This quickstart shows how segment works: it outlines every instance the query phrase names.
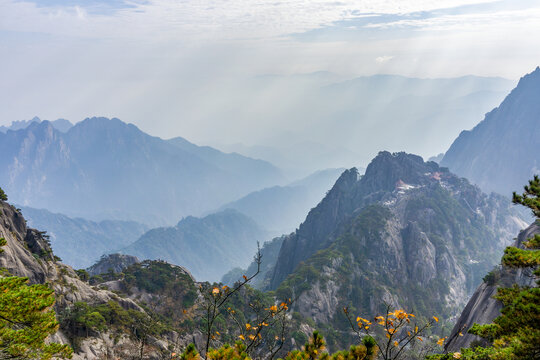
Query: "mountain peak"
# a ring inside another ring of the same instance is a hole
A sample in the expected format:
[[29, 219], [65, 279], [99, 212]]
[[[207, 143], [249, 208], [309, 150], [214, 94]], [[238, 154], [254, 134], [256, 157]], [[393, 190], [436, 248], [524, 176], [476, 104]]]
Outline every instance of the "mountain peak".
[[399, 152], [391, 153], [387, 151], [381, 151], [371, 162], [368, 166], [364, 175], [361, 180], [364, 191], [373, 192], [382, 190], [385, 191], [392, 191], [398, 182], [402, 182], [408, 184], [424, 184], [427, 180], [425, 174], [443, 170], [434, 162], [425, 162], [420, 156], [403, 152]]
[[514, 191], [520, 189], [533, 175], [537, 173], [540, 166], [537, 155], [540, 144], [540, 124], [538, 120], [540, 116], [540, 67], [537, 67], [534, 71], [522, 77], [517, 85], [498, 107], [486, 114], [485, 118], [470, 131], [463, 131], [453, 143], [441, 161], [441, 165], [449, 167], [451, 171], [470, 180], [488, 192], [494, 191], [508, 196]]

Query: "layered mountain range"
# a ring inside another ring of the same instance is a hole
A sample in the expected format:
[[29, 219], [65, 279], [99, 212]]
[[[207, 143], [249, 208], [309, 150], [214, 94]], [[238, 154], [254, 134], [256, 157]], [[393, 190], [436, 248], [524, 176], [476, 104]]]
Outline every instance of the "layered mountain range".
[[233, 202], [223, 205], [220, 209], [234, 209], [254, 219], [256, 222], [276, 235], [288, 233], [294, 230], [304, 219], [309, 210], [318, 204], [325, 194], [333, 185], [344, 169], [327, 169], [319, 171], [304, 178], [291, 183], [285, 186], [276, 186], [253, 192]]
[[179, 221], [176, 226], [152, 229], [144, 234], [134, 243], [119, 250], [122, 253], [136, 256], [142, 259], [159, 259], [188, 268], [198, 281], [217, 281], [229, 270], [235, 267], [246, 267], [252, 259], [252, 255], [256, 252], [258, 242], [263, 243], [269, 236], [268, 232], [262, 228], [250, 218], [235, 210], [229, 209], [201, 218], [187, 217]]
[[[43, 121], [37, 116], [29, 120], [25, 120], [13, 121], [10, 126], [0, 126], [0, 132], [6, 133], [9, 129], [13, 131], [24, 129], [34, 123], [40, 123]], [[73, 125], [69, 120], [63, 119], [56, 119], [58, 120], [49, 121], [53, 127], [62, 132], [67, 132]]]
[[[126, 325], [128, 321], [135, 327], [138, 320], [139, 326], [137, 331], [141, 331], [141, 324], [154, 327], [157, 323], [150, 317], [156, 313], [142, 307], [141, 294], [147, 303], [162, 301], [163, 284], [159, 282], [159, 277], [174, 274], [175, 283], [182, 284], [176, 290], [175, 297], [180, 305], [189, 295], [191, 307], [196, 289], [193, 279], [182, 268], [163, 263], [146, 262], [146, 270], [154, 271], [153, 288], [148, 290], [141, 284], [149, 274], [134, 276], [135, 283], [129, 287], [131, 296], [121, 293], [117, 287], [114, 293], [103, 286], [99, 289], [85, 281], [83, 274], [57, 260], [42, 232], [28, 227], [24, 218], [14, 206], [0, 200], [0, 238], [7, 240], [0, 253], [0, 268], [4, 275], [27, 277], [30, 284], [46, 284], [53, 290], [56, 301], [54, 306], [61, 328], [47, 340], [58, 343], [68, 344], [74, 348], [73, 360], [91, 359], [95, 360], [112, 356], [123, 359], [138, 357], [143, 353], [145, 359], [160, 359], [187, 345], [198, 332], [181, 335], [174, 331], [163, 333], [157, 333], [141, 347], [141, 334], [133, 333]], [[162, 271], [156, 273], [156, 267]], [[105, 327], [105, 316], [108, 320]]]
[[22, 206], [21, 209], [30, 227], [41, 229], [45, 229], [50, 240], [52, 248], [57, 256], [61, 258], [63, 262], [78, 269], [90, 266], [104, 254], [120, 249], [133, 243], [150, 228], [146, 225], [133, 221], [107, 220], [96, 222], [80, 218], [71, 218], [62, 214], [56, 214], [44, 209], [36, 209]]
[[133, 220], [148, 224], [159, 225], [174, 223], [181, 217], [204, 212], [236, 199], [253, 191], [280, 183], [282, 179], [280, 171], [269, 163], [233, 154], [226, 154], [205, 147], [201, 148], [178, 139], [168, 141], [145, 134], [132, 124], [127, 124], [117, 119], [90, 118], [76, 124], [65, 133], [58, 131], [49, 121], [33, 122], [25, 128], [15, 131], [0, 132], [0, 184], [10, 195], [10, 199], [15, 203], [36, 208], [43, 208], [70, 216], [79, 216], [94, 220], [114, 219], [119, 220]]

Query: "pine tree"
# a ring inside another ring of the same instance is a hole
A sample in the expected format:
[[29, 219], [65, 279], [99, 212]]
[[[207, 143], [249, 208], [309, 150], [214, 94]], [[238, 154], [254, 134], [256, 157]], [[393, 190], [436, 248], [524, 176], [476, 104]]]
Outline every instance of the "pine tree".
[[0, 200], [3, 201], [7, 201], [8, 199], [7, 195], [6, 194], [0, 186]]
[[71, 358], [72, 352], [70, 346], [53, 343], [46, 344], [45, 339], [50, 335], [56, 332], [58, 328], [58, 323], [53, 309], [54, 299], [53, 291], [44, 285], [28, 285], [28, 278], [9, 276], [0, 278], [0, 359], [50, 359], [54, 357], [65, 358]]
[[[473, 359], [477, 360], [490, 359], [500, 359], [523, 360], [540, 359], [540, 287], [520, 287], [515, 285], [510, 288], [499, 288], [496, 297], [504, 305], [500, 315], [490, 324], [482, 325], [474, 324], [469, 332], [489, 340], [493, 345], [485, 348], [479, 347], [472, 349], [462, 349], [462, 353], [456, 353], [434, 356], [430, 358], [443, 360], [450, 359]], [[534, 238], [530, 239], [525, 243], [526, 249], [511, 247], [506, 248], [502, 261], [505, 266], [517, 268], [531, 268], [535, 269], [533, 273], [537, 279], [536, 283], [540, 286], [540, 234], [536, 234]], [[540, 178], [536, 176], [524, 188], [524, 192], [521, 196], [514, 192], [513, 197], [514, 203], [523, 205], [531, 209], [538, 225], [540, 222]]]

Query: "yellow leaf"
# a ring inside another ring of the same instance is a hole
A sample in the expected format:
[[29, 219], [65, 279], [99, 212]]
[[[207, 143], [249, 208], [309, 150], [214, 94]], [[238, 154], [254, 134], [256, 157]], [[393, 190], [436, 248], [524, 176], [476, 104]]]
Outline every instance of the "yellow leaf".
[[250, 340], [254, 340], [255, 339], [255, 335], [249, 335]]
[[437, 345], [443, 346], [442, 345], [444, 344], [445, 338], [441, 338], [437, 341]]
[[418, 333], [418, 326], [415, 326], [415, 328], [414, 332], [417, 333]]
[[250, 330], [251, 329], [251, 325], [248, 323], [247, 322], [245, 326], [247, 330]]
[[244, 335], [240, 334], [238, 337], [242, 340], [246, 340], [245, 339]]
[[462, 332], [459, 332], [459, 336], [463, 336]]
[[421, 337], [417, 337], [417, 339], [423, 342], [423, 339]]
[[457, 352], [453, 354], [453, 358], [456, 359], [460, 359], [461, 357], [461, 353]]
[[399, 345], [398, 341], [394, 341], [394, 346], [398, 347], [397, 346]]
[[437, 322], [439, 322], [439, 319], [437, 317], [433, 316], [433, 319]]
[[215, 295], [219, 294], [220, 293], [220, 289], [216, 287], [214, 287], [212, 291], [212, 294]]

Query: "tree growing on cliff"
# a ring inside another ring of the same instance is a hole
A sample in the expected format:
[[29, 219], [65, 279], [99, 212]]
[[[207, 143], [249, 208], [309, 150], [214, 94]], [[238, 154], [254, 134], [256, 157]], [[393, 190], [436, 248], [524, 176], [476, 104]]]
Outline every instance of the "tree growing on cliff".
[[[516, 285], [510, 288], [499, 288], [496, 298], [504, 304], [500, 315], [490, 324], [482, 325], [474, 324], [468, 332], [486, 339], [493, 345], [486, 347], [477, 347], [473, 349], [463, 349], [459, 352], [442, 355], [436, 355], [429, 358], [433, 360], [445, 360], [462, 359], [479, 360], [490, 359], [519, 360], [540, 359], [540, 287], [520, 287]], [[540, 233], [536, 235], [525, 243], [526, 249], [511, 247], [506, 248], [502, 261], [504, 266], [518, 268], [532, 268], [537, 284], [540, 285]], [[520, 195], [516, 193], [513, 194], [513, 202], [528, 207], [536, 218], [536, 222], [540, 224], [540, 178], [536, 175], [524, 189], [524, 193]]]
[[53, 343], [45, 343], [45, 339], [56, 332], [59, 326], [52, 308], [55, 301], [53, 291], [44, 285], [28, 285], [28, 278], [9, 276], [0, 278], [0, 359], [34, 359], [71, 358], [72, 350], [69, 346]]
[[0, 200], [5, 201], [9, 200], [8, 199], [8, 198], [6, 194], [0, 186]]

